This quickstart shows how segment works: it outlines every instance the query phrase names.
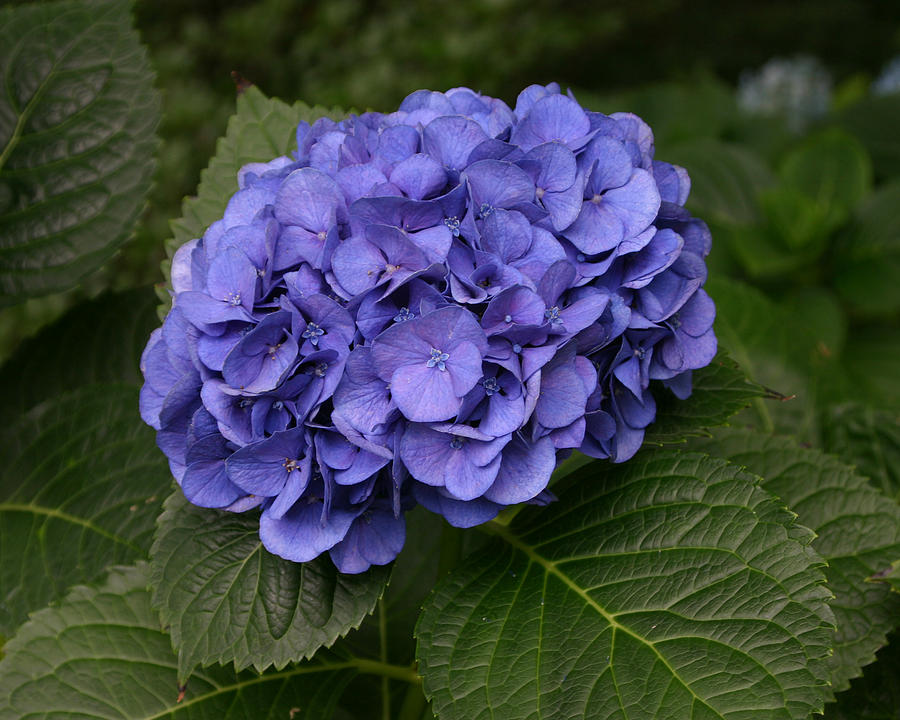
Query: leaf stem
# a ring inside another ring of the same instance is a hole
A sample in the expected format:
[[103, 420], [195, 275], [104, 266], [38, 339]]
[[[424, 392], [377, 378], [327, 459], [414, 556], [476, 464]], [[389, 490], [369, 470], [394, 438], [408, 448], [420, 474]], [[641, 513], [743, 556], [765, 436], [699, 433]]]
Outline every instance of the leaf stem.
[[361, 672], [367, 674], [372, 674], [413, 684], [417, 684], [421, 683], [421, 679], [417, 673], [414, 666], [404, 666], [396, 665], [366, 658], [354, 658], [345, 664], [349, 667], [354, 667]]
[[[380, 661], [387, 666], [388, 656], [387, 615], [384, 597], [382, 596], [378, 602], [379, 641], [380, 655]], [[387, 675], [381, 675], [381, 682], [382, 712], [382, 720], [391, 720], [390, 679]]]

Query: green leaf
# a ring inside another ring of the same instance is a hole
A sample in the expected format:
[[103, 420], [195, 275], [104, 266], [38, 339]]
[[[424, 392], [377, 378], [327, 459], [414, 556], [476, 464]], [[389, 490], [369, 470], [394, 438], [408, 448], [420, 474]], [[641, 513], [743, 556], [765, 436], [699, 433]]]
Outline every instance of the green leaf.
[[225, 136], [219, 139], [215, 154], [207, 168], [202, 172], [197, 196], [185, 198], [182, 207], [182, 217], [171, 222], [173, 237], [165, 243], [170, 260], [179, 246], [193, 239], [201, 237], [209, 225], [223, 216], [228, 201], [238, 189], [238, 170], [249, 162], [265, 162], [288, 154], [291, 149], [296, 148], [296, 129], [301, 121], [313, 122], [320, 117], [343, 118], [347, 113], [337, 108], [310, 107], [301, 102], [289, 105], [277, 98], [268, 98], [255, 86], [250, 86], [239, 95], [235, 114], [230, 118]]
[[787, 155], [780, 169], [780, 175], [786, 188], [798, 191], [815, 203], [821, 217], [822, 233], [828, 233], [848, 218], [850, 213], [869, 192], [872, 184], [872, 171], [871, 162], [865, 149], [857, 139], [837, 128], [831, 128], [806, 139], [800, 146]]
[[740, 146], [709, 139], [699, 139], [677, 145], [667, 152], [665, 160], [684, 166], [690, 172], [692, 187], [687, 206], [700, 217], [709, 220], [739, 224], [751, 224], [759, 219], [757, 196], [760, 190], [771, 185], [774, 180], [772, 173], [760, 158]]
[[874, 316], [882, 316], [897, 312], [900, 308], [900, 195], [900, 182], [895, 182], [879, 189], [860, 207], [837, 249], [835, 285], [845, 301], [859, 313]]
[[884, 644], [886, 634], [895, 626], [900, 608], [900, 598], [891, 594], [884, 584], [866, 582], [869, 577], [886, 568], [900, 555], [900, 507], [872, 488], [850, 468], [832, 457], [814, 450], [803, 449], [789, 439], [736, 430], [717, 431], [715, 439], [696, 441], [698, 448], [746, 466], [750, 471], [763, 477], [763, 487], [779, 497], [799, 516], [799, 522], [818, 533], [812, 547], [828, 561], [826, 573], [829, 589], [836, 595], [831, 604], [837, 622], [834, 655], [828, 660], [835, 692], [847, 688], [850, 679], [859, 675], [861, 667], [873, 661], [876, 650]]
[[623, 719], [802, 718], [822, 707], [827, 677], [825, 662], [832, 636], [820, 559], [796, 539], [791, 516], [738, 467], [700, 455], [658, 451], [641, 455], [622, 466], [595, 464], [552, 506], [522, 510], [508, 527], [489, 525], [499, 538], [467, 560], [436, 588], [417, 626], [419, 662], [425, 690], [441, 720], [494, 718]]
[[303, 564], [291, 562], [268, 553], [260, 543], [258, 513], [236, 514], [201, 508], [189, 504], [178, 490], [166, 502], [152, 550], [151, 580], [154, 588], [153, 602], [160, 610], [163, 623], [170, 628], [172, 642], [178, 653], [179, 677], [186, 678], [196, 666], [233, 662], [239, 670], [252, 665], [259, 671], [273, 665], [279, 669], [292, 662], [311, 657], [320, 647], [329, 646], [368, 616], [382, 593], [391, 571], [386, 567], [374, 567], [362, 575], [340, 575], [327, 555]]
[[825, 450], [840, 457], [846, 462], [855, 466], [858, 472], [866, 477], [887, 496], [900, 500], [900, 417], [897, 413], [879, 409], [859, 403], [848, 403], [827, 409], [822, 426], [823, 445]]
[[895, 560], [890, 567], [885, 569], [868, 579], [872, 581], [883, 582], [887, 584], [893, 592], [900, 593], [900, 560]]
[[900, 408], [900, 376], [897, 371], [897, 359], [900, 355], [900, 331], [883, 325], [879, 325], [850, 331], [847, 342], [847, 349], [842, 359], [842, 364], [846, 371], [846, 383], [853, 393], [847, 399], [868, 402], [877, 407], [892, 408]]
[[900, 94], [880, 96], [870, 96], [844, 110], [838, 117], [839, 124], [860, 140], [866, 148], [871, 158], [877, 175], [884, 177], [895, 177], [900, 175], [900, 137], [897, 132], [897, 120], [900, 115]]
[[93, 300], [79, 304], [57, 321], [42, 330], [34, 337], [25, 341], [0, 371], [0, 391], [4, 399], [2, 414], [8, 423], [38, 403], [62, 394], [80, 385], [99, 383], [126, 383], [138, 387], [143, 381], [138, 368], [141, 353], [151, 332], [159, 323], [156, 313], [157, 300], [152, 290], [143, 288], [121, 293], [106, 293]]
[[837, 695], [836, 702], [826, 705], [825, 720], [896, 720], [900, 706], [900, 684], [896, 683], [900, 667], [900, 637], [895, 633], [890, 639], [890, 643], [879, 651], [876, 663], [867, 667], [864, 675], [851, 683], [850, 689]]
[[0, 635], [8, 635], [32, 611], [60, 598], [72, 584], [97, 580], [111, 563], [123, 563], [146, 557], [151, 541], [155, 519], [172, 482], [168, 466], [154, 443], [154, 432], [142, 423], [137, 411], [138, 393], [134, 386], [108, 384], [82, 387], [44, 402], [12, 422], [0, 436]]
[[154, 170], [155, 130], [159, 120], [159, 102], [146, 54], [131, 24], [131, 2], [55, 2], [8, 8], [0, 11], [0, 64], [5, 90], [0, 102], [0, 303], [9, 304], [31, 296], [67, 289], [105, 261], [129, 237], [142, 210]]
[[724, 351], [720, 351], [708, 366], [693, 373], [693, 388], [690, 398], [681, 401], [667, 390], [657, 391], [657, 419], [648, 427], [644, 441], [649, 444], [662, 444], [682, 442], [688, 436], [708, 434], [706, 429], [725, 424], [732, 415], [747, 407], [753, 399], [765, 395], [764, 389], [748, 379], [739, 366]]
[[24, 717], [69, 717], [84, 720], [144, 720], [185, 717], [194, 720], [242, 720], [246, 718], [321, 720], [331, 718], [340, 694], [355, 672], [352, 663], [328, 659], [296, 666], [281, 672], [262, 675], [216, 667], [193, 675], [181, 699], [169, 637], [161, 630], [157, 615], [151, 610], [146, 567], [142, 564], [136, 567], [115, 569], [99, 588], [76, 586], [59, 606], [37, 612], [5, 647], [6, 656], [0, 664], [0, 720], [18, 720]]
[[778, 305], [755, 288], [735, 280], [711, 277], [706, 287], [716, 303], [717, 313], [715, 325], [717, 337], [751, 378], [785, 397], [785, 402], [755, 400], [753, 406], [759, 415], [761, 425], [766, 429], [776, 428], [804, 439], [815, 438], [818, 432], [818, 396], [840, 397], [845, 390], [839, 374], [833, 371], [838, 359], [836, 355], [843, 343], [843, 317], [837, 304], [828, 296], [820, 293], [806, 294]]

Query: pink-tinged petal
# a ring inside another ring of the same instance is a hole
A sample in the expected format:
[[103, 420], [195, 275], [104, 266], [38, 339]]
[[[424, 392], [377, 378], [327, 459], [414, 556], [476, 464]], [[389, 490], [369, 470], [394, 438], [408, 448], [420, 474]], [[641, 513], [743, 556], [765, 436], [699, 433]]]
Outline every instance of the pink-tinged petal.
[[484, 494], [484, 498], [503, 505], [512, 505], [530, 500], [546, 488], [556, 465], [556, 452], [552, 441], [545, 437], [534, 443], [527, 443], [517, 438], [504, 448], [501, 465], [494, 483]]
[[393, 374], [390, 384], [392, 398], [405, 417], [413, 422], [437, 422], [447, 420], [456, 415], [462, 403], [461, 395], [455, 393], [451, 374], [436, 367], [426, 367], [426, 355], [417, 365], [408, 365], [398, 368]]

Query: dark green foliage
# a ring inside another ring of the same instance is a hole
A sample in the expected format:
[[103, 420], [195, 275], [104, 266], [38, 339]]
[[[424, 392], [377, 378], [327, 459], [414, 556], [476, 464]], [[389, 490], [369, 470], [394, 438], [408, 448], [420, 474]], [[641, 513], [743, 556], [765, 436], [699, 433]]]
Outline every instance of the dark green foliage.
[[783, 500], [798, 516], [798, 522], [811, 528], [817, 535], [811, 546], [829, 563], [826, 572], [829, 588], [835, 596], [830, 605], [835, 615], [837, 629], [834, 654], [828, 660], [834, 692], [846, 689], [850, 679], [859, 675], [862, 667], [873, 661], [875, 651], [886, 643], [886, 634], [895, 627], [900, 607], [900, 595], [890, 592], [887, 585], [868, 582], [870, 577], [889, 568], [892, 561], [900, 556], [900, 508], [871, 487], [850, 468], [831, 456], [799, 447], [789, 439], [768, 436], [743, 430], [717, 431], [713, 439], [694, 441], [694, 446], [742, 465], [763, 478], [762, 486]]
[[362, 575], [340, 575], [327, 555], [305, 564], [293, 563], [268, 553], [260, 542], [258, 513], [233, 514], [195, 507], [186, 501], [179, 489], [166, 502], [153, 548], [150, 580], [154, 589], [153, 600], [178, 652], [179, 677], [185, 680], [196, 666], [233, 663], [239, 671], [251, 665], [260, 672], [273, 665], [279, 670], [289, 663], [312, 657], [320, 647], [332, 645], [337, 638], [358, 626], [379, 600], [390, 573], [388, 568], [377, 567]]
[[509, 526], [492, 528], [499, 539], [469, 558], [435, 589], [417, 626], [418, 654], [426, 689], [440, 718], [624, 718], [628, 717], [683, 718], [750, 717], [795, 719], [822, 707], [827, 673], [824, 662], [831, 641], [830, 616], [818, 560], [803, 543], [811, 537], [792, 528], [793, 519], [737, 467], [700, 456], [657, 452], [572, 486], [552, 507], [520, 512]]
[[24, 298], [67, 289], [104, 262], [131, 233], [144, 204], [153, 171], [159, 103], [146, 55], [131, 27], [130, 2], [98, 2], [89, 7], [79, 2], [59, 2], [4, 9], [0, 14], [0, 62], [5, 90], [0, 107], [0, 305], [21, 302]]
[[15, 720], [28, 716], [45, 716], [131, 720], [186, 717], [195, 720], [242, 720], [246, 718], [293, 718], [297, 720], [329, 720], [345, 685], [353, 677], [354, 669], [344, 661], [326, 659], [265, 677], [218, 667], [194, 675], [183, 691], [176, 679], [175, 661], [168, 638], [151, 608], [145, 564], [112, 570], [108, 580], [96, 588], [76, 586], [58, 606], [39, 611], [5, 647], [6, 658], [0, 663], [0, 719]]

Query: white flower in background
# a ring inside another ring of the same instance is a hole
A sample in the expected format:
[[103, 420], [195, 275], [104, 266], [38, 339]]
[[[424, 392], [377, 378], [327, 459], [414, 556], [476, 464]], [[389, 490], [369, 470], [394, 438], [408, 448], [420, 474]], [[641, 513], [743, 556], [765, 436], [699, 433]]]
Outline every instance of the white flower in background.
[[832, 79], [829, 72], [818, 59], [810, 56], [797, 56], [792, 58], [773, 58], [756, 71], [745, 71], [741, 77], [738, 89], [738, 102], [743, 109], [752, 113], [771, 116], [783, 116], [792, 130], [799, 131], [826, 113], [831, 103]]

